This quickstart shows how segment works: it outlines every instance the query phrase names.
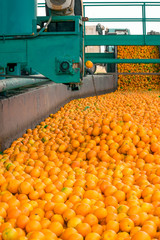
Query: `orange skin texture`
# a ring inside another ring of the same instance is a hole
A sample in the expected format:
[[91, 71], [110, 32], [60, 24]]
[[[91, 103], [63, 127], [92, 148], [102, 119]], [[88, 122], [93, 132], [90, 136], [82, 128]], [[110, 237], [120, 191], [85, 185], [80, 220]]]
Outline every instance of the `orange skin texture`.
[[[10, 240], [6, 237], [7, 230], [15, 239], [18, 235], [19, 240], [36, 239], [44, 239], [44, 235], [47, 239], [78, 240], [101, 240], [109, 239], [124, 240], [142, 240], [159, 239], [160, 212], [160, 110], [158, 84], [158, 77], [149, 78], [136, 76], [135, 81], [128, 84], [125, 77], [120, 79], [119, 89], [114, 93], [74, 100], [68, 103], [56, 113], [52, 114], [33, 129], [28, 129], [23, 135], [12, 143], [10, 147], [0, 154], [0, 239]], [[130, 47], [132, 55], [140, 52], [140, 56], [157, 57], [157, 47]], [[132, 65], [131, 70], [150, 71], [158, 69], [158, 65]], [[124, 57], [131, 55], [124, 47], [119, 47], [119, 54]], [[119, 71], [130, 71], [123, 65], [119, 65]], [[152, 87], [152, 92], [147, 89]], [[127, 77], [127, 81], [132, 79]]]

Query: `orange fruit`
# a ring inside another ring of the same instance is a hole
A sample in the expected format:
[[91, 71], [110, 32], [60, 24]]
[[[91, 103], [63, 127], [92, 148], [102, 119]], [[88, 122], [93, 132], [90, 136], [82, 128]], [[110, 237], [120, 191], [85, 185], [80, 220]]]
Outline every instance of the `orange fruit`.
[[18, 228], [25, 229], [26, 226], [29, 221], [29, 219], [26, 215], [22, 214], [21, 215], [20, 214], [16, 220], [16, 224]]
[[32, 220], [27, 223], [25, 228], [26, 232], [29, 232], [27, 233], [34, 231], [40, 231], [41, 229], [41, 225], [38, 221], [34, 220]]
[[76, 228], [76, 229], [78, 232], [80, 234], [84, 237], [91, 232], [91, 228], [89, 224], [87, 223], [81, 223], [77, 225]]
[[92, 239], [96, 240], [100, 240], [101, 236], [97, 233], [92, 232], [88, 234], [87, 234], [85, 238], [85, 240], [92, 240]]
[[108, 221], [106, 226], [106, 230], [112, 230], [116, 232], [116, 233], [119, 232], [119, 223], [117, 221], [111, 220], [109, 221]]
[[119, 226], [121, 231], [128, 232], [132, 231], [131, 230], [134, 226], [134, 222], [129, 218], [125, 218], [121, 220]]
[[26, 182], [22, 182], [19, 186], [19, 192], [23, 194], [29, 194], [30, 193], [32, 188], [31, 187], [30, 183]]
[[52, 231], [52, 232], [56, 234], [56, 236], [60, 236], [61, 235], [63, 231], [63, 227], [61, 223], [57, 222], [53, 222], [49, 225], [48, 229]]
[[134, 240], [142, 239], [145, 240], [151, 240], [151, 238], [147, 233], [143, 231], [138, 231], [140, 232], [135, 233], [131, 239]]

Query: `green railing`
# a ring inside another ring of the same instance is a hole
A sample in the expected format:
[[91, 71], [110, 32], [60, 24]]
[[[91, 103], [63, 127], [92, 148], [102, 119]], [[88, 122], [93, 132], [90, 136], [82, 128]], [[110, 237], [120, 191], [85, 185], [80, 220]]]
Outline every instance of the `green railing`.
[[[86, 12], [86, 7], [96, 7], [96, 11], [98, 12], [98, 7], [113, 7], [113, 13], [114, 11], [114, 7], [121, 7], [121, 9], [124, 7], [141, 7], [141, 17], [129, 18], [125, 17], [121, 18], [107, 18], [102, 17], [96, 18], [89, 18], [87, 22], [101, 22], [99, 23], [106, 22], [123, 22], [127, 23], [134, 22], [138, 23], [138, 22], [142, 23], [142, 34], [136, 35], [86, 35], [85, 31], [85, 46], [114, 46], [123, 45], [121, 46], [128, 45], [130, 46], [135, 45], [155, 45], [160, 46], [160, 35], [147, 35], [146, 30], [146, 24], [149, 22], [160, 22], [160, 18], [146, 18], [146, 8], [151, 7], [160, 7], [160, 2], [84, 2], [83, 8], [84, 10], [84, 16], [87, 17]], [[108, 58], [106, 53], [106, 59], [104, 53], [94, 54], [96, 53], [85, 53], [86, 60], [90, 59], [95, 63], [105, 63], [103, 64], [112, 63], [116, 64], [121, 63], [160, 63], [160, 59], [118, 59]], [[107, 15], [107, 8], [106, 13]]]
[[45, 3], [37, 3], [37, 7], [42, 8], [40, 7], [45, 7]]
[[[116, 6], [123, 7], [141, 7], [142, 9], [142, 17], [140, 18], [89, 18], [89, 22], [141, 22], [143, 27], [143, 35], [146, 36], [146, 23], [149, 22], [160, 22], [160, 18], [146, 18], [146, 7], [160, 6], [160, 2], [113, 2], [84, 2], [83, 6], [84, 8], [84, 17], [86, 12], [86, 7], [108, 7], [106, 6], [114, 7], [118, 7]], [[98, 9], [97, 10], [98, 12]]]
[[[91, 7], [96, 7], [96, 11], [98, 11], [98, 7], [135, 7], [141, 7], [141, 17], [133, 18], [107, 18], [102, 17], [96, 18], [89, 18], [88, 21], [91, 22], [123, 22], [127, 23], [133, 22], [138, 23], [142, 23], [142, 34], [136, 35], [86, 35], [84, 26], [84, 46], [102, 46], [109, 45], [107, 46], [130, 45], [155, 45], [160, 46], [160, 35], [147, 35], [146, 30], [146, 24], [149, 22], [160, 22], [160, 18], [146, 18], [146, 8], [151, 7], [160, 7], [160, 2], [83, 2], [84, 17], [87, 17], [86, 12], [86, 8]], [[139, 63], [160, 63], [160, 59], [116, 59], [104, 53], [94, 54], [85, 53], [85, 58], [93, 61], [93, 63], [105, 63], [103, 64], [112, 63]], [[41, 8], [45, 7], [45, 3], [38, 3], [37, 6]]]

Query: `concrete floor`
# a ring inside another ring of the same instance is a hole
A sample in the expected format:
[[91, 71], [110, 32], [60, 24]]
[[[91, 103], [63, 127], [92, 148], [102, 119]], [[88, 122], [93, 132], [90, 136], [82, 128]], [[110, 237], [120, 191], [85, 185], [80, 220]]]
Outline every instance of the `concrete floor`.
[[[68, 90], [66, 85], [60, 84], [56, 84], [52, 82], [49, 82], [40, 86], [13, 91], [9, 93], [5, 96], [0, 98], [0, 151], [2, 151], [10, 146], [11, 142], [24, 134], [28, 128], [33, 128], [39, 123], [47, 117], [48, 117], [50, 113], [54, 113], [58, 111], [60, 107], [71, 100], [76, 98], [80, 98], [90, 96], [94, 96], [95, 92], [91, 76], [87, 76], [84, 80], [82, 87], [79, 91], [74, 91]], [[95, 82], [97, 93], [101, 94], [114, 91], [117, 87], [116, 80], [111, 76], [100, 75], [95, 77]]]

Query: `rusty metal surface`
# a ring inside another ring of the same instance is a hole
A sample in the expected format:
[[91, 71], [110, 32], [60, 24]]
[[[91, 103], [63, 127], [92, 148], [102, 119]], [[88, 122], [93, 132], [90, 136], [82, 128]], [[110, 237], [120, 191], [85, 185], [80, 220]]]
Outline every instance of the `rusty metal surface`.
[[[49, 83], [35, 88], [27, 89], [23, 93], [14, 95], [10, 97], [0, 99], [0, 152], [8, 147], [9, 147], [12, 141], [23, 135], [28, 128], [33, 128], [39, 123], [47, 117], [50, 113], [54, 113], [58, 111], [61, 106], [73, 99], [90, 96], [94, 96], [95, 94], [91, 76], [88, 76], [84, 81], [84, 83], [81, 88], [79, 92], [72, 92], [69, 90], [67, 90], [67, 86], [60, 84]], [[95, 83], [96, 89], [98, 94], [110, 92], [115, 90], [115, 83], [112, 76], [95, 76]]]

